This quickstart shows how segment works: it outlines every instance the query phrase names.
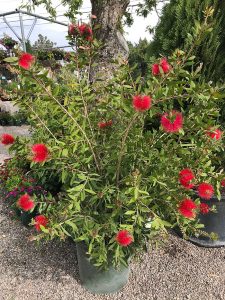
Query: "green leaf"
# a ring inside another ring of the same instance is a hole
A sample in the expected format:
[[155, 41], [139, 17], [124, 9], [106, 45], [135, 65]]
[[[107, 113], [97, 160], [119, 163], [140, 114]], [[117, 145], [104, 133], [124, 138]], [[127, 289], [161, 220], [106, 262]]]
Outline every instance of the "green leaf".
[[17, 62], [18, 61], [18, 57], [8, 57], [4, 59], [5, 62], [14, 63], [12, 62]]
[[62, 156], [67, 157], [68, 157], [68, 149], [66, 148], [64, 148], [62, 152]]
[[76, 223], [75, 225], [72, 221], [68, 220], [64, 222], [66, 223], [64, 224], [70, 225], [68, 226], [72, 227], [73, 231], [77, 231], [77, 228]]
[[89, 189], [85, 189], [86, 192], [92, 194], [92, 195], [96, 195], [96, 191], [95, 193], [94, 191]]
[[189, 60], [193, 60], [197, 57], [196, 56], [192, 56], [187, 59]]
[[77, 173], [77, 177], [82, 180], [86, 180], [88, 178], [82, 173], [78, 174]]
[[83, 188], [84, 190], [85, 185], [83, 184], [81, 184], [77, 186], [71, 189], [70, 188], [70, 192], [74, 192], [81, 191]]
[[47, 229], [42, 225], [40, 225], [40, 227], [41, 231], [45, 233], [49, 233], [49, 230]]
[[135, 211], [128, 211], [124, 213], [126, 214], [124, 215], [133, 215], [137, 212]]

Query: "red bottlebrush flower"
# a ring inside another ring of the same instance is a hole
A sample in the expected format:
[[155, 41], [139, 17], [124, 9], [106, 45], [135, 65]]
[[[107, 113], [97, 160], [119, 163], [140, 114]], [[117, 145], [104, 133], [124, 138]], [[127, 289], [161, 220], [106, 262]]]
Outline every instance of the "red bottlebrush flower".
[[190, 189], [194, 187], [194, 184], [190, 182], [194, 179], [195, 179], [195, 175], [193, 173], [190, 169], [184, 169], [180, 171], [179, 176], [179, 180], [182, 185], [187, 189]]
[[155, 76], [159, 75], [160, 73], [159, 65], [157, 64], [153, 64], [152, 67], [152, 74]]
[[118, 244], [125, 247], [129, 245], [133, 242], [133, 238], [127, 230], [122, 230], [118, 232], [116, 236], [116, 240]]
[[204, 182], [200, 184], [199, 183], [198, 189], [198, 193], [199, 197], [203, 198], [204, 199], [208, 200], [212, 197], [214, 193], [214, 189], [212, 185]]
[[79, 25], [78, 28], [78, 29], [80, 33], [80, 35], [85, 37], [85, 39], [90, 41], [92, 40], [93, 32], [90, 26], [86, 24], [81, 24], [83, 25]]
[[186, 181], [184, 178], [179, 178], [179, 180], [182, 186], [187, 189], [192, 189], [195, 185], [194, 184], [189, 182], [190, 181]]
[[181, 113], [177, 111], [172, 111], [169, 113], [164, 113], [161, 118], [161, 124], [165, 132], [172, 133], [177, 132], [182, 128], [183, 124], [183, 118], [182, 113]]
[[108, 127], [112, 126], [113, 123], [111, 119], [110, 121], [104, 122], [100, 122], [98, 123], [98, 127], [102, 129]]
[[13, 144], [15, 140], [13, 136], [9, 134], [3, 134], [1, 137], [1, 143], [5, 145], [8, 145]]
[[203, 214], [205, 214], [209, 213], [210, 208], [207, 204], [203, 203], [201, 203], [199, 207], [200, 208], [200, 212]]
[[24, 194], [26, 195], [21, 196], [18, 201], [17, 204], [22, 210], [27, 211], [28, 211], [34, 208], [35, 205], [33, 200], [32, 200], [28, 194]]
[[35, 60], [35, 57], [32, 55], [28, 53], [23, 53], [20, 57], [18, 62], [19, 66], [27, 70], [30, 69]]
[[162, 58], [164, 59], [161, 59], [160, 65], [163, 70], [163, 71], [165, 74], [169, 72], [171, 68], [170, 64], [168, 63], [166, 58]]
[[78, 26], [75, 24], [70, 24], [68, 28], [68, 34], [73, 36], [77, 35], [78, 31]]
[[217, 129], [215, 130], [211, 130], [207, 131], [207, 134], [210, 138], [218, 140], [221, 139], [222, 135], [223, 132], [221, 130]]
[[43, 215], [39, 215], [35, 217], [34, 220], [35, 221], [34, 225], [37, 231], [41, 231], [41, 227], [39, 226], [43, 225], [41, 226], [46, 227], [48, 223], [48, 219]]
[[85, 33], [86, 29], [86, 24], [81, 24], [83, 25], [79, 25], [78, 28], [81, 35], [83, 35]]
[[224, 178], [221, 182], [221, 186], [224, 187], [225, 187], [225, 180]]
[[32, 146], [32, 151], [34, 155], [33, 156], [32, 160], [35, 162], [43, 162], [47, 159], [48, 155], [48, 147], [47, 149], [46, 145], [42, 144], [36, 144]]
[[142, 112], [147, 110], [150, 109], [151, 105], [151, 97], [144, 95], [145, 96], [138, 95], [133, 97], [133, 106], [136, 111], [138, 111]]
[[195, 210], [197, 209], [197, 206], [193, 200], [189, 199], [184, 199], [180, 204], [178, 209], [180, 213], [181, 214], [185, 217], [190, 219], [195, 218], [196, 214]]
[[185, 169], [184, 169], [179, 172], [179, 177], [185, 179], [183, 180], [189, 181], [195, 178], [194, 174], [191, 169], [187, 169], [189, 168]]

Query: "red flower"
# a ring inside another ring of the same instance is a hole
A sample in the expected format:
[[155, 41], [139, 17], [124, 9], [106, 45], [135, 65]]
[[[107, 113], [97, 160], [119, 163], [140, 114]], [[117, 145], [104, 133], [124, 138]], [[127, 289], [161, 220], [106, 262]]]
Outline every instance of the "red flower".
[[195, 218], [196, 214], [195, 211], [197, 207], [197, 205], [190, 199], [184, 199], [180, 204], [178, 209], [180, 213], [181, 214], [185, 217], [190, 219]]
[[153, 64], [152, 67], [152, 73], [155, 77], [156, 76], [160, 74], [160, 66], [161, 68], [165, 74], [169, 72], [171, 68], [171, 67], [166, 58], [162, 58], [160, 62], [160, 64]]
[[185, 179], [181, 178], [179, 178], [179, 180], [182, 186], [187, 189], [192, 189], [194, 186], [194, 184], [189, 182], [185, 181]]
[[171, 68], [171, 67], [167, 61], [167, 60], [168, 59], [165, 58], [161, 59], [160, 65], [163, 70], [163, 71], [165, 74], [169, 72]]
[[27, 211], [28, 211], [34, 208], [35, 205], [33, 201], [28, 194], [24, 194], [26, 195], [21, 196], [18, 201], [17, 204], [22, 210]]
[[30, 69], [35, 60], [35, 57], [32, 55], [28, 53], [23, 53], [20, 57], [18, 62], [19, 66], [20, 66], [25, 69], [27, 70]]
[[195, 179], [195, 175], [193, 173], [190, 169], [184, 169], [180, 171], [179, 176], [179, 180], [182, 185], [187, 189], [190, 189], [194, 187], [194, 184], [190, 182], [194, 179]]
[[221, 182], [221, 186], [224, 187], [225, 187], [225, 180], [224, 178]]
[[35, 224], [34, 224], [37, 231], [41, 231], [41, 227], [39, 226], [43, 225], [41, 226], [46, 227], [48, 223], [48, 219], [43, 215], [39, 215], [34, 218]]
[[93, 32], [90, 26], [86, 24], [81, 24], [83, 25], [79, 25], [78, 28], [79, 31], [81, 36], [84, 36], [87, 40], [91, 41], [92, 39]]
[[76, 24], [70, 24], [68, 28], [68, 33], [71, 35], [75, 36], [78, 32], [78, 28]]
[[181, 113], [177, 111], [172, 111], [169, 113], [164, 113], [161, 118], [161, 124], [164, 130], [165, 131], [171, 133], [177, 132], [182, 128], [183, 124], [183, 120], [182, 113]]
[[151, 105], [151, 97], [144, 95], [146, 96], [136, 95], [138, 96], [133, 96], [133, 106], [136, 111], [141, 111], [139, 112], [145, 111], [149, 109], [150, 109]]
[[213, 195], [214, 193], [214, 189], [212, 185], [207, 183], [206, 183], [202, 182], [204, 183], [199, 184], [198, 189], [198, 194], [201, 198], [209, 200]]
[[116, 240], [118, 244], [125, 247], [132, 243], [133, 242], [133, 238], [127, 230], [122, 230], [118, 232], [116, 236]]
[[159, 65], [157, 64], [153, 64], [152, 67], [152, 74], [155, 76], [159, 75], [160, 73]]
[[207, 134], [210, 138], [218, 140], [221, 139], [222, 135], [223, 132], [221, 130], [217, 129], [215, 130], [211, 131], [213, 130], [207, 131]]
[[14, 143], [15, 140], [13, 136], [9, 134], [2, 134], [1, 139], [1, 143], [5, 145], [9, 145]]
[[201, 203], [199, 207], [200, 208], [200, 212], [203, 214], [205, 214], [209, 213], [210, 208], [209, 207], [207, 204], [203, 203]]
[[102, 128], [106, 128], [107, 127], [112, 126], [113, 123], [111, 119], [110, 121], [104, 122], [100, 122], [98, 123], [98, 127], [102, 129]]
[[48, 155], [48, 147], [47, 149], [46, 145], [42, 144], [36, 144], [32, 146], [32, 151], [34, 155], [33, 156], [32, 160], [35, 162], [43, 162], [47, 159]]

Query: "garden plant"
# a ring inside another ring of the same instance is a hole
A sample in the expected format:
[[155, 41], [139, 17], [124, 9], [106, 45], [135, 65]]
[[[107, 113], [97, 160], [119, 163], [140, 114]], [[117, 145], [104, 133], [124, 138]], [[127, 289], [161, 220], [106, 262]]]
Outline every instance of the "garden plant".
[[1, 39], [0, 40], [0, 44], [4, 46], [7, 50], [11, 50], [17, 43], [16, 41], [9, 36], [7, 35], [6, 35]]
[[[95, 267], [106, 269], [110, 267], [121, 268], [128, 265], [131, 258], [147, 249], [148, 242], [156, 241], [160, 233], [166, 234], [167, 230], [178, 226], [186, 239], [190, 235], [197, 235], [205, 231], [197, 216], [215, 210], [209, 203], [201, 203], [201, 199], [210, 199], [214, 193], [220, 199], [221, 182], [224, 177], [223, 170], [217, 158], [217, 154], [222, 148], [223, 133], [217, 122], [219, 115], [219, 105], [222, 97], [218, 88], [200, 80], [201, 67], [192, 55], [192, 44], [194, 39], [199, 40], [203, 32], [211, 30], [207, 22], [211, 10], [207, 10], [203, 24], [198, 23], [194, 29], [189, 52], [177, 50], [169, 58], [161, 57], [153, 65], [145, 77], [132, 78], [132, 72], [126, 60], [119, 60], [114, 74], [106, 80], [90, 80], [90, 74], [96, 67], [99, 48], [104, 47], [95, 38], [95, 29], [86, 24], [72, 24], [69, 28], [71, 43], [76, 45], [68, 63], [54, 79], [49, 78], [48, 72], [39, 66], [34, 56], [28, 53], [19, 53], [18, 57], [7, 59], [15, 73], [19, 75], [20, 81], [16, 103], [27, 112], [32, 134], [30, 138], [14, 138], [9, 135], [2, 135], [2, 143], [9, 146], [15, 157], [10, 161], [11, 167], [20, 169], [22, 174], [28, 174], [49, 193], [43, 197], [33, 196], [25, 193], [14, 199], [20, 209], [31, 212], [38, 206], [38, 212], [32, 222], [39, 233], [35, 239], [49, 239], [58, 238], [63, 240], [67, 237], [84, 246], [87, 256]], [[210, 238], [217, 238], [212, 233]]]

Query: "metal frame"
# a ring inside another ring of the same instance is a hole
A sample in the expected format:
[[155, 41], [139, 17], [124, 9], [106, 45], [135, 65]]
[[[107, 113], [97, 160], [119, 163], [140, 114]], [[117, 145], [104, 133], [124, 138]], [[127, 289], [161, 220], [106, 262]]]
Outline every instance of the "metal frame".
[[[3, 17], [3, 19], [6, 24], [9, 28], [11, 30], [21, 43], [22, 45], [23, 51], [26, 52], [26, 42], [30, 37], [36, 24], [37, 20], [38, 19], [42, 19], [50, 22], [51, 23], [55, 23], [64, 26], [68, 27], [68, 24], [50, 19], [45, 17], [18, 9], [14, 10], [16, 11], [5, 12], [7, 13], [0, 14], [0, 17]], [[21, 37], [17, 34], [6, 18], [6, 16], [10, 15], [14, 15], [12, 14], [19, 14], [19, 18], [21, 33]], [[27, 36], [28, 37], [25, 37], [23, 19], [23, 15], [27, 15], [35, 17], [34, 18], [34, 20], [32, 24], [29, 32]]]

